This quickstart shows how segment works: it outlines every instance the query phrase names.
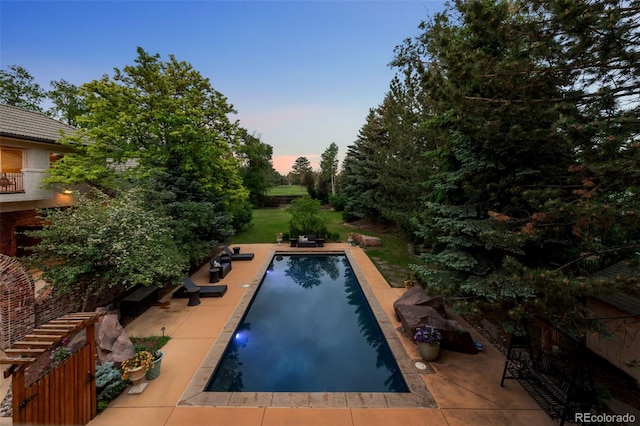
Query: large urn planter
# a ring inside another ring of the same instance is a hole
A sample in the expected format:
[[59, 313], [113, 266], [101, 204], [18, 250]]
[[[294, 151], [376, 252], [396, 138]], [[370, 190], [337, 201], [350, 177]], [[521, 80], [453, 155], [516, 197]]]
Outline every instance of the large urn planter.
[[140, 366], [135, 368], [129, 369], [127, 371], [128, 380], [132, 382], [135, 385], [139, 384], [145, 377], [147, 371], [144, 367]]
[[151, 352], [142, 349], [141, 351], [135, 352], [133, 356], [126, 360], [122, 363], [123, 379], [131, 381], [135, 385], [139, 384], [145, 378], [146, 374], [155, 358]]
[[145, 377], [147, 380], [151, 380], [155, 379], [160, 376], [161, 368], [161, 364], [164, 354], [162, 351], [158, 350], [156, 353], [156, 358], [151, 364], [151, 366], [147, 372]]
[[431, 343], [417, 342], [418, 351], [420, 355], [423, 360], [428, 362], [435, 361], [439, 357], [440, 349], [440, 342], [435, 343]]

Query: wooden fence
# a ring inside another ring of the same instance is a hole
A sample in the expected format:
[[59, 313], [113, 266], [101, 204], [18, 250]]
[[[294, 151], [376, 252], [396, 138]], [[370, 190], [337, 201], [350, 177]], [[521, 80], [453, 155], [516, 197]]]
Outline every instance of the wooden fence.
[[[13, 399], [12, 403], [14, 424], [28, 425], [32, 424], [43, 425], [47, 424], [84, 425], [96, 416], [95, 355], [95, 338], [94, 325], [101, 314], [95, 313], [72, 313], [53, 320], [28, 334], [23, 341], [15, 342], [11, 348], [4, 351], [9, 357], [0, 359], [0, 364], [11, 364], [4, 375], [12, 374]], [[59, 345], [62, 340], [83, 330], [86, 334], [84, 345], [52, 370], [29, 385], [25, 381], [25, 372], [28, 366], [32, 365], [38, 360], [38, 356], [44, 355]]]

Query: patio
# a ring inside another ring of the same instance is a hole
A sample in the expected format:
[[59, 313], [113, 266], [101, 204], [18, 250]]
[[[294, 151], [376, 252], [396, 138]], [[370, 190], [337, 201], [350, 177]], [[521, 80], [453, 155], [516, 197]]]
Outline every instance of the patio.
[[[398, 408], [376, 394], [334, 394], [330, 393], [286, 394], [243, 393], [221, 395], [200, 393], [198, 398], [193, 398], [204, 386], [213, 369], [210, 364], [218, 337], [225, 343], [233, 320], [246, 306], [246, 293], [260, 280], [274, 250], [297, 250], [271, 244], [241, 245], [241, 252], [255, 252], [255, 258], [248, 262], [234, 262], [233, 269], [220, 283], [229, 286], [223, 298], [203, 298], [198, 306], [187, 306], [187, 300], [167, 297], [125, 327], [129, 336], [142, 336], [161, 333], [162, 326], [172, 338], [163, 349], [165, 353], [160, 377], [150, 382], [142, 394], [134, 395], [124, 393], [110, 403], [108, 408], [88, 424], [94, 426], [121, 424], [152, 425], [190, 425], [207, 424], [260, 426], [283, 425], [407, 426], [430, 425], [520, 425], [524, 424], [555, 425], [516, 381], [508, 381], [503, 388], [499, 385], [505, 357], [462, 319], [457, 318], [485, 348], [477, 356], [442, 350], [439, 359], [423, 372], [416, 370], [438, 408], [406, 407]], [[399, 326], [393, 313], [393, 303], [405, 290], [391, 288], [362, 249], [344, 244], [326, 244], [324, 248], [304, 249], [315, 251], [349, 251], [354, 269], [359, 269], [394, 329]], [[416, 346], [393, 329], [409, 360], [420, 360]], [[207, 285], [208, 277], [208, 264], [191, 277], [197, 285]]]

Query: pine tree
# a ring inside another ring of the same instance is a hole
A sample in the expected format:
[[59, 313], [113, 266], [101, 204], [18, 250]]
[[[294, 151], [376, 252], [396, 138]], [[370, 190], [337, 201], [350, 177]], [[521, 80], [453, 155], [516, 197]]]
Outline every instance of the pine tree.
[[[627, 255], [639, 246], [636, 222], [637, 201], [630, 201], [637, 181], [637, 139], [632, 126], [618, 127], [618, 134], [605, 137], [593, 128], [605, 111], [600, 105], [587, 105], [594, 82], [586, 84], [577, 77], [594, 73], [593, 69], [575, 70], [580, 61], [566, 43], [560, 24], [548, 18], [558, 11], [543, 9], [543, 13], [535, 13], [518, 3], [476, 0], [455, 3], [455, 7], [422, 24], [423, 35], [397, 48], [394, 64], [411, 77], [420, 79], [420, 86], [427, 97], [428, 117], [421, 123], [432, 144], [425, 157], [435, 171], [425, 183], [424, 212], [417, 217], [420, 237], [433, 249], [415, 269], [431, 289], [456, 298], [464, 307], [473, 309], [482, 305], [505, 308], [514, 319], [538, 314], [557, 322], [566, 316], [574, 318], [586, 315], [578, 301], [593, 284], [581, 277], [612, 258], [606, 254]], [[618, 110], [617, 118], [627, 119], [629, 111]], [[607, 153], [607, 144], [617, 142], [614, 149]]]

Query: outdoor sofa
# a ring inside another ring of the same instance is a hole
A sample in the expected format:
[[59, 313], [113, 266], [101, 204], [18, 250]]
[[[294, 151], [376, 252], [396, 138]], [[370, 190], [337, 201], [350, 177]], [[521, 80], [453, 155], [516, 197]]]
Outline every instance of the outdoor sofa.
[[324, 247], [324, 238], [320, 238], [313, 235], [301, 235], [296, 238], [291, 238], [290, 243], [291, 247]]

